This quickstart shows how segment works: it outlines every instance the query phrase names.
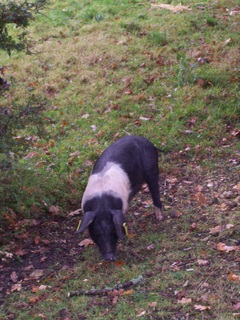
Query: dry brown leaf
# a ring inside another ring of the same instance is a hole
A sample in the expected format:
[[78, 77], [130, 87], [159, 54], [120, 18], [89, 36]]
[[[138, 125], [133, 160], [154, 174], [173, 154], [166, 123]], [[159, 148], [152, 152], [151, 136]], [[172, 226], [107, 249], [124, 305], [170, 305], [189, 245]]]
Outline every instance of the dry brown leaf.
[[151, 6], [155, 8], [157, 8], [169, 10], [173, 12], [174, 13], [176, 13], [184, 11], [191, 11], [191, 10], [188, 6], [184, 6], [180, 4], [178, 5], [174, 5], [176, 6], [169, 4], [161, 4], [163, 3], [157, 4], [151, 3]]
[[171, 184], [173, 184], [177, 182], [177, 178], [173, 176], [167, 176], [166, 179], [167, 182]]
[[34, 152], [30, 152], [26, 157], [25, 155], [24, 159], [30, 159], [34, 157], [35, 156], [39, 156], [41, 155], [37, 152], [33, 151]]
[[232, 37], [231, 37], [227, 39], [224, 44], [227, 45], [231, 43], [232, 41]]
[[237, 303], [232, 306], [232, 308], [234, 311], [238, 311], [240, 308], [240, 302]]
[[47, 162], [45, 161], [39, 161], [35, 166], [35, 168], [39, 168], [44, 166]]
[[12, 282], [16, 283], [18, 280], [18, 274], [15, 272], [17, 271], [13, 271], [10, 276], [10, 277], [12, 281]]
[[33, 271], [29, 276], [31, 278], [39, 279], [43, 276], [44, 270], [42, 269], [37, 269]]
[[154, 250], [155, 249], [155, 245], [153, 244], [151, 244], [147, 246], [146, 249], [149, 250]]
[[37, 286], [33, 286], [31, 291], [34, 293], [38, 292], [39, 291], [39, 287]]
[[90, 245], [93, 245], [93, 241], [91, 239], [87, 238], [83, 240], [77, 245], [84, 247], [86, 247]]
[[197, 310], [202, 311], [209, 310], [212, 308], [209, 306], [195, 305], [194, 304], [194, 308]]
[[18, 291], [18, 292], [21, 291], [22, 287], [21, 288], [21, 284], [14, 284], [11, 288], [11, 292]]
[[192, 301], [192, 299], [190, 298], [184, 298], [184, 297], [180, 300], [178, 300], [178, 303], [185, 304], [193, 302]]
[[31, 297], [28, 298], [30, 303], [34, 304], [35, 303], [40, 299], [40, 296], [38, 295]]
[[240, 183], [239, 183], [232, 188], [240, 192]]
[[197, 229], [197, 224], [194, 222], [193, 222], [190, 227], [190, 230], [193, 231], [196, 229]]
[[230, 279], [228, 280], [235, 281], [240, 281], [240, 276], [236, 275], [235, 274], [231, 272], [228, 277]]
[[78, 210], [73, 211], [68, 214], [68, 216], [72, 216], [79, 215], [81, 211], [81, 209], [76, 209]]
[[104, 131], [100, 130], [96, 135], [97, 138], [102, 138], [104, 135]]
[[154, 310], [157, 306], [157, 302], [155, 301], [150, 303], [149, 302], [148, 306], [154, 308]]
[[113, 300], [112, 301], [113, 306], [114, 305], [117, 304], [118, 298], [118, 296], [114, 296]]
[[123, 292], [124, 295], [129, 295], [133, 293], [135, 291], [133, 289], [129, 289], [129, 290]]
[[193, 195], [193, 200], [198, 202], [197, 204], [201, 206], [201, 205], [205, 205], [206, 203], [206, 199], [204, 195], [200, 192], [197, 192], [197, 193]]
[[228, 253], [228, 252], [236, 250], [237, 252], [238, 248], [237, 246], [229, 246], [224, 243], [221, 242], [217, 244], [217, 249], [218, 251], [222, 251]]
[[141, 309], [140, 309], [139, 313], [135, 316], [140, 317], [141, 317], [145, 315], [146, 313], [146, 311]]
[[126, 263], [124, 260], [118, 260], [114, 262], [115, 266], [120, 267], [127, 264]]
[[207, 265], [208, 264], [208, 260], [200, 259], [197, 260], [198, 264], [198, 265], [202, 266], [203, 265]]
[[51, 205], [49, 209], [49, 213], [55, 216], [62, 214], [61, 213], [61, 208], [60, 210], [59, 206], [57, 206]]
[[213, 235], [219, 233], [223, 230], [223, 227], [219, 225], [220, 226], [213, 227], [215, 228], [210, 228], [210, 229], [209, 233]]
[[204, 186], [198, 185], [197, 186], [195, 189], [197, 190], [195, 191], [202, 192], [204, 188], [202, 187]]

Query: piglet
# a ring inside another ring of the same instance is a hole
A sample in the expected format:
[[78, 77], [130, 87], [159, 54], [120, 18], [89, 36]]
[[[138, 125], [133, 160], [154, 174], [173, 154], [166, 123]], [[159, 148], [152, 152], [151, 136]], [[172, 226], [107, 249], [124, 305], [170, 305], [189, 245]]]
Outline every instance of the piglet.
[[87, 227], [93, 240], [97, 245], [104, 259], [112, 261], [116, 260], [116, 247], [118, 239], [123, 239], [125, 236], [124, 224], [125, 220], [124, 215], [128, 209], [129, 202], [134, 195], [140, 190], [142, 183], [147, 182], [155, 208], [156, 219], [163, 220], [162, 209], [162, 204], [160, 200], [158, 183], [159, 179], [158, 158], [158, 152], [156, 147], [144, 137], [131, 135], [122, 137], [107, 148], [100, 156], [95, 164], [82, 198], [82, 210], [84, 214], [82, 220], [80, 227], [77, 233], [82, 233]]

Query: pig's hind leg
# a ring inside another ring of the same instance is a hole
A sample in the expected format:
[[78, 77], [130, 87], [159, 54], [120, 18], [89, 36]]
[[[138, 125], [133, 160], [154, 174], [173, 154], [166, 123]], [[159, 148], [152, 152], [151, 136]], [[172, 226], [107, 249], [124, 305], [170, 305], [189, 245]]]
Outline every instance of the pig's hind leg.
[[159, 178], [158, 161], [153, 161], [153, 159], [151, 159], [150, 164], [149, 162], [147, 167], [148, 167], [146, 171], [145, 179], [148, 185], [155, 208], [155, 213], [157, 221], [158, 220], [163, 220], [163, 208], [162, 204], [160, 200], [159, 187], [158, 182], [159, 184]]

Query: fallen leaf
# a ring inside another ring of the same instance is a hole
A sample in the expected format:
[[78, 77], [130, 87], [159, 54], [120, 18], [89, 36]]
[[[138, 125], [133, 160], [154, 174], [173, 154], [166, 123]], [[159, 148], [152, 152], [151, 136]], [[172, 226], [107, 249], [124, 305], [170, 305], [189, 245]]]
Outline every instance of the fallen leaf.
[[197, 261], [198, 265], [207, 265], [208, 264], [208, 260], [198, 259]]
[[96, 131], [97, 129], [96, 125], [92, 125], [90, 126], [93, 131]]
[[151, 119], [150, 117], [146, 117], [140, 116], [139, 119], [143, 121], [147, 121]]
[[35, 166], [36, 170], [37, 169], [44, 166], [47, 162], [45, 161], [39, 161]]
[[11, 292], [18, 291], [18, 292], [21, 291], [22, 287], [21, 288], [21, 284], [14, 284], [11, 288]]
[[184, 11], [191, 11], [191, 10], [188, 6], [184, 6], [180, 4], [178, 5], [174, 5], [176, 6], [169, 4], [161, 4], [163, 3], [157, 4], [151, 3], [151, 6], [157, 8], [166, 9], [172, 11], [174, 13], [176, 13]]
[[196, 191], [200, 192], [203, 191], [204, 187], [203, 189], [203, 186], [199, 185], [197, 185], [196, 189], [195, 187]]
[[234, 318], [240, 318], [240, 313], [234, 313], [232, 314]]
[[210, 228], [210, 229], [209, 233], [213, 235], [219, 233], [223, 230], [223, 227], [219, 225], [220, 226], [213, 227], [215, 228]]
[[240, 183], [239, 183], [232, 188], [235, 189], [238, 191], [240, 191]]
[[195, 305], [194, 304], [194, 308], [197, 310], [202, 311], [209, 310], [212, 308], [209, 306]]
[[40, 296], [38, 295], [31, 297], [28, 298], [29, 302], [33, 304], [37, 302], [40, 298]]
[[153, 244], [151, 244], [145, 248], [148, 250], [154, 250], [155, 249], [155, 245]]
[[236, 275], [235, 274], [231, 272], [228, 277], [230, 281], [240, 281], [240, 276]]
[[135, 291], [132, 289], [126, 291], [125, 290], [123, 294], [125, 295], [129, 295], [133, 293]]
[[240, 308], [240, 302], [236, 303], [236, 304], [232, 306], [232, 308], [234, 311], [238, 311]]
[[38, 292], [39, 291], [39, 287], [37, 286], [33, 286], [31, 291], [34, 293]]
[[123, 93], [126, 95], [130, 95], [133, 94], [132, 90], [130, 89], [125, 89], [127, 90]]
[[238, 248], [237, 246], [228, 246], [224, 243], [221, 242], [217, 244], [217, 250], [220, 251], [228, 253], [228, 252], [236, 250], [237, 252]]
[[8, 258], [12, 259], [13, 258], [13, 254], [9, 252], [6, 252], [0, 251], [0, 255], [4, 255], [7, 259]]
[[225, 42], [225, 45], [227, 45], [231, 43], [232, 41], [232, 37], [228, 38]]
[[85, 119], [89, 118], [90, 115], [88, 114], [84, 114], [84, 116], [83, 114], [81, 118]]
[[201, 78], [199, 78], [197, 82], [197, 83], [200, 87], [204, 87], [205, 85], [205, 81]]
[[94, 244], [92, 240], [88, 238], [87, 238], [83, 240], [77, 245], [84, 247], [88, 247], [86, 246], [93, 245]]
[[197, 193], [193, 195], [193, 200], [198, 202], [196, 203], [201, 206], [202, 205], [206, 204], [206, 199], [202, 193], [201, 192], [197, 192]]
[[17, 271], [13, 271], [10, 276], [10, 277], [12, 281], [12, 282], [16, 283], [18, 280], [18, 276], [16, 272]]
[[30, 152], [26, 157], [25, 155], [24, 159], [30, 159], [36, 156], [40, 156], [41, 155], [37, 152], [33, 151], [34, 152]]
[[104, 135], [104, 131], [100, 130], [96, 135], [97, 138], [102, 138]]
[[55, 216], [57, 216], [61, 214], [61, 209], [57, 206], [51, 205], [49, 209], [49, 213]]
[[38, 245], [40, 241], [40, 235], [36, 235], [35, 239], [34, 240], [35, 245]]
[[146, 313], [146, 311], [144, 309], [143, 311], [141, 310], [139, 314], [135, 315], [138, 317], [144, 316]]
[[113, 306], [114, 305], [117, 304], [118, 298], [118, 296], [114, 296], [113, 300], [112, 301]]
[[192, 299], [190, 298], [184, 298], [184, 297], [180, 300], [178, 300], [178, 303], [185, 304], [193, 302], [192, 301]]
[[177, 178], [173, 176], [167, 176], [166, 179], [167, 182], [171, 184], [175, 184], [177, 182]]
[[118, 260], [114, 262], [115, 266], [120, 267], [126, 265], [126, 262], [123, 260]]
[[29, 276], [31, 278], [39, 279], [43, 276], [44, 270], [42, 269], [37, 269], [33, 271]]
[[154, 310], [157, 306], [157, 302], [155, 301], [150, 303], [149, 302], [148, 306], [154, 308]]
[[197, 228], [197, 224], [194, 222], [193, 222], [190, 227], [190, 230], [193, 231]]
[[78, 210], [73, 211], [68, 214], [68, 216], [72, 216], [79, 215], [81, 211], [81, 209], [76, 209]]

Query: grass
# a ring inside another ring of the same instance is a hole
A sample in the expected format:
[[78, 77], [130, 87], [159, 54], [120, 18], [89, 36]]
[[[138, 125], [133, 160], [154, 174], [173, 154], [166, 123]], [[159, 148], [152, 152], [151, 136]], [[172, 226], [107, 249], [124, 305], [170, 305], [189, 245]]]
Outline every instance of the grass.
[[[228, 242], [233, 246], [239, 234], [238, 227], [239, 213], [236, 208], [229, 212], [221, 211], [221, 205], [197, 205], [193, 200], [198, 184], [207, 185], [209, 179], [221, 187], [210, 191], [212, 197], [220, 198], [220, 193], [226, 190], [232, 190], [233, 184], [237, 184], [238, 165], [234, 163], [239, 145], [237, 130], [239, 130], [239, 101], [237, 76], [239, 60], [238, 14], [228, 14], [237, 8], [237, 1], [182, 1], [182, 5], [189, 5], [192, 10], [174, 14], [168, 10], [152, 8], [149, 1], [106, 0], [80, 1], [66, 0], [58, 2], [52, 0], [43, 15], [39, 15], [29, 28], [30, 35], [36, 42], [31, 56], [13, 52], [11, 58], [1, 52], [1, 63], [5, 68], [4, 78], [11, 79], [12, 87], [3, 95], [1, 103], [9, 105], [14, 102], [23, 103], [32, 95], [47, 102], [43, 118], [48, 134], [40, 139], [30, 127], [18, 134], [32, 137], [29, 150], [14, 163], [12, 169], [1, 173], [0, 197], [1, 201], [0, 215], [4, 226], [7, 222], [3, 217], [13, 211], [18, 216], [31, 218], [46, 215], [52, 205], [60, 206], [63, 216], [79, 207], [81, 197], [93, 164], [99, 155], [111, 142], [126, 134], [137, 134], [146, 136], [157, 146], [166, 152], [160, 158], [162, 179], [172, 175], [177, 176], [179, 188], [170, 185], [163, 196], [168, 218], [160, 225], [143, 215], [151, 209], [142, 207], [142, 199], [137, 198], [132, 205], [128, 223], [134, 238], [119, 246], [119, 256], [126, 264], [120, 266], [101, 263], [95, 247], [88, 248], [77, 256], [73, 254], [74, 266], [56, 272], [50, 267], [50, 275], [43, 283], [52, 287], [42, 292], [32, 292], [29, 287], [24, 291], [9, 294], [0, 312], [0, 317], [6, 318], [13, 314], [18, 319], [86, 319], [90, 318], [107, 319], [234, 319], [232, 305], [238, 302], [239, 283], [227, 280], [230, 272], [237, 273], [237, 252], [222, 253], [215, 250], [217, 242]], [[125, 282], [143, 273], [145, 281], [131, 292], [119, 296], [67, 298], [66, 293], [80, 287], [84, 289], [112, 286], [119, 282]], [[209, 234], [209, 229], [226, 222], [234, 224], [234, 231], [228, 230], [204, 240]], [[201, 311], [194, 309], [195, 304], [210, 305], [212, 309]], [[178, 303], [184, 296], [193, 302], [184, 304]], [[209, 261], [207, 265], [199, 265], [198, 259]], [[180, 212], [184, 214], [178, 219], [171, 218]], [[192, 184], [183, 184], [182, 180], [191, 180]], [[153, 250], [145, 249], [151, 244], [155, 245]], [[197, 223], [197, 229], [191, 228], [193, 222]], [[163, 1], [177, 5], [178, 1]], [[140, 212], [140, 216], [134, 216], [134, 212]]]

